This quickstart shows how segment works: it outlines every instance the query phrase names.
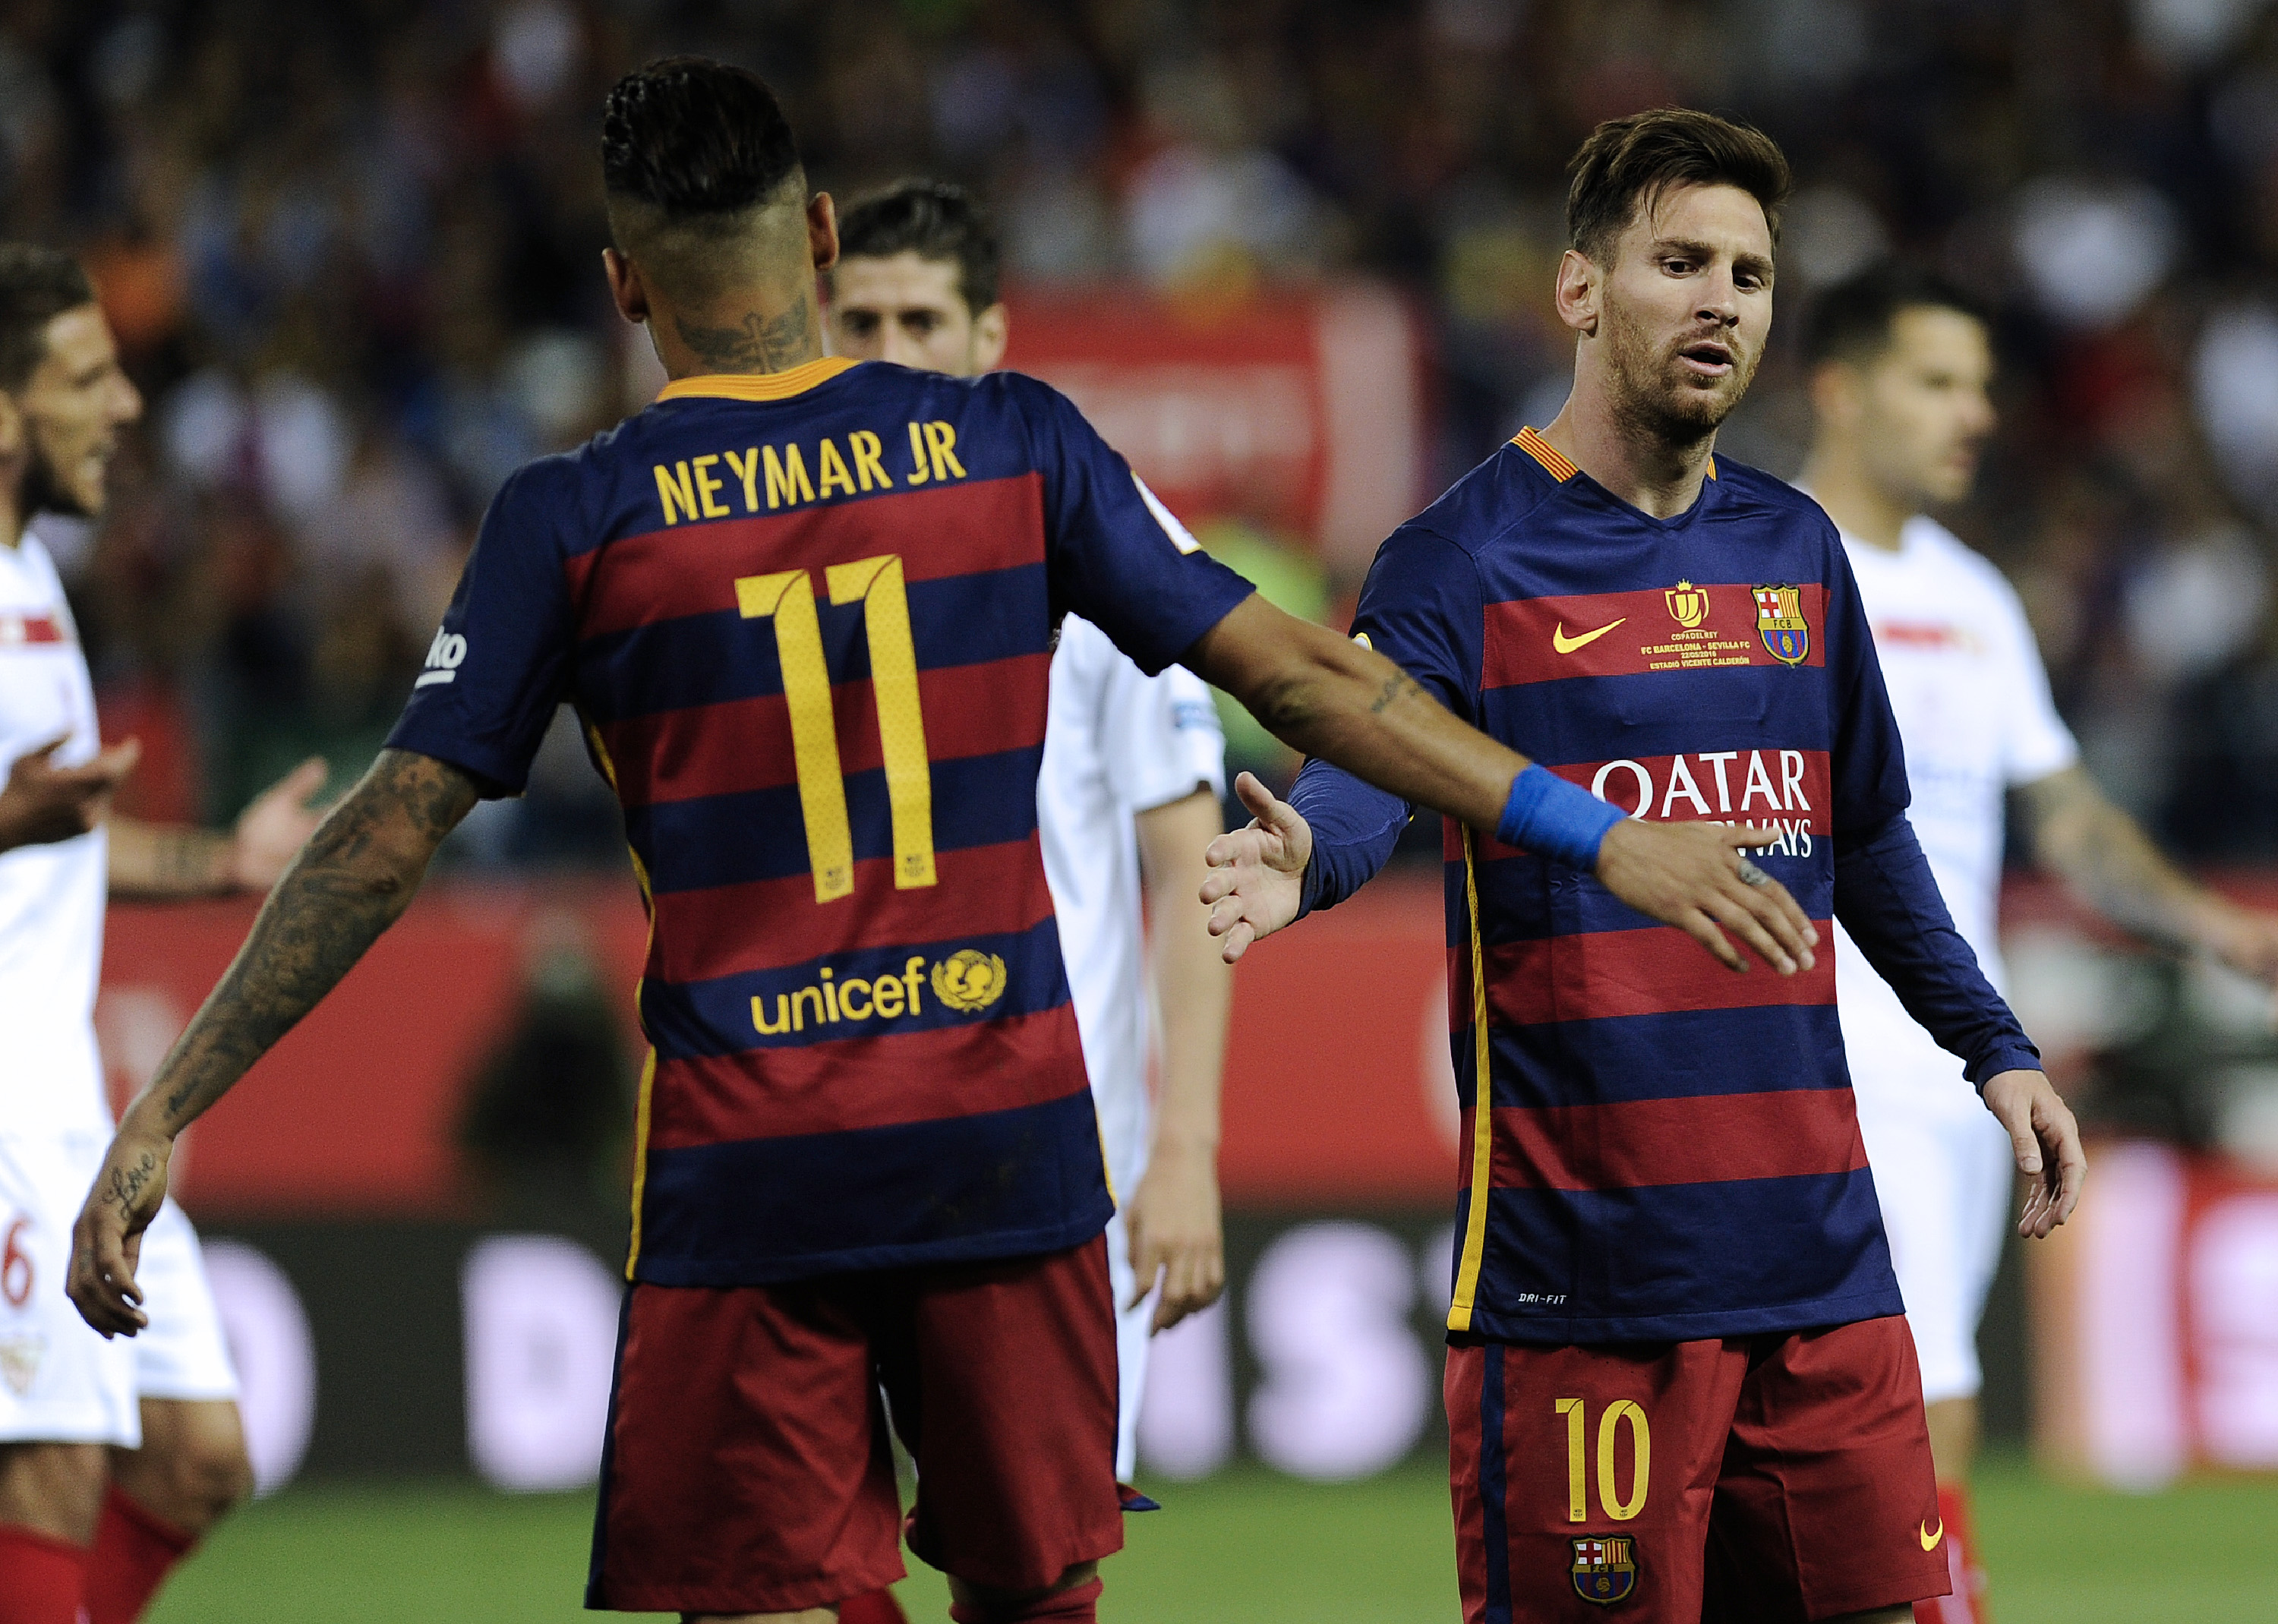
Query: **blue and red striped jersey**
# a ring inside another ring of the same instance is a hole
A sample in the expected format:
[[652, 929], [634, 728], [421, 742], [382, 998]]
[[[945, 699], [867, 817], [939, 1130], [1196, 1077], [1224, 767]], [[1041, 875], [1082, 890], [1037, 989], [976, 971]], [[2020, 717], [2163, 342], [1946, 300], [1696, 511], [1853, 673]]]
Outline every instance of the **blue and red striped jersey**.
[[680, 379], [649, 408], [576, 451], [522, 469], [499, 493], [391, 744], [455, 764], [495, 795], [517, 793], [557, 704], [571, 701], [619, 800], [653, 926], [638, 1010], [652, 1049], [640, 1096], [631, 1277], [674, 1285], [762, 1284], [842, 1270], [1040, 1253], [1089, 1239], [1112, 1210], [1036, 826], [1050, 656], [1059, 615], [1081, 613], [1151, 673], [1175, 660], [1251, 590], [1202, 553], [1062, 396], [1018, 374], [967, 379], [830, 359], [776, 375]]
[[[1727, 971], [1683, 933], [1630, 910], [1589, 875], [1449, 823], [1445, 843], [1451, 1041], [1465, 1126], [1449, 1328], [1502, 1340], [1563, 1343], [1687, 1339], [1820, 1326], [1902, 1311], [1854, 1108], [1837, 1017], [1831, 916], [1851, 918], [1838, 852], [1855, 843], [1866, 862], [1895, 844], [1902, 897], [1861, 941], [1915, 937], [1923, 997], [1949, 1005], [1930, 1025], [1972, 1044], [1973, 1079], [2038, 1060], [1945, 917], [1902, 817], [1908, 797], [1900, 745], [1838, 533], [1810, 499], [1753, 469], [1718, 461], [1690, 510], [1660, 522], [1618, 500], [1526, 431], [1386, 542], [1364, 589], [1354, 629], [1474, 725], [1637, 817], [1758, 823], [1783, 832], [1761, 861], [1822, 927], [1816, 969], [1793, 976]], [[1317, 839], [1307, 905], [1326, 905], [1380, 864], [1410, 808], [1318, 761], [1292, 794]]]

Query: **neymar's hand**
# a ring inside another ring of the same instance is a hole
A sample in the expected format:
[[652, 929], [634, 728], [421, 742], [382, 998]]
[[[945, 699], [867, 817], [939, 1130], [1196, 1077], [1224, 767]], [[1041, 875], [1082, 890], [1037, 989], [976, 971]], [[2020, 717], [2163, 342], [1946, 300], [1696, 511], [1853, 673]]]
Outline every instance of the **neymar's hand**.
[[1127, 1237], [1136, 1284], [1125, 1309], [1135, 1308], [1160, 1281], [1161, 1292], [1151, 1323], [1151, 1331], [1162, 1332], [1218, 1300], [1225, 1283], [1221, 1207], [1212, 1148], [1157, 1143], [1146, 1171], [1123, 1207]]
[[2012, 1137], [2018, 1170], [2032, 1181], [2017, 1227], [2020, 1236], [2043, 1239], [2070, 1217], [2077, 1205], [2087, 1167], [2076, 1120], [2042, 1071], [2018, 1069], [1999, 1074], [1986, 1082], [1981, 1091], [1983, 1101]]
[[1254, 815], [1250, 826], [1219, 835], [1204, 850], [1205, 860], [1212, 866], [1199, 892], [1200, 900], [1211, 908], [1207, 928], [1212, 935], [1224, 938], [1221, 956], [1227, 964], [1237, 962], [1254, 942], [1295, 921], [1302, 897], [1303, 876], [1313, 848], [1309, 824], [1289, 804], [1276, 797], [1253, 774], [1244, 771], [1235, 779], [1235, 793]]
[[131, 1108], [111, 1147], [73, 1230], [72, 1260], [65, 1290], [85, 1321], [106, 1338], [119, 1334], [133, 1337], [149, 1323], [136, 1275], [142, 1234], [157, 1215], [166, 1191], [172, 1140], [139, 1128]]
[[1778, 840], [1777, 831], [1696, 822], [1651, 823], [1626, 819], [1608, 831], [1600, 849], [1595, 875], [1610, 892], [1634, 909], [1686, 931], [1729, 968], [1741, 972], [1748, 964], [1726, 933], [1738, 937], [1781, 974], [1815, 968], [1818, 932], [1785, 887], [1745, 858], [1745, 853]]

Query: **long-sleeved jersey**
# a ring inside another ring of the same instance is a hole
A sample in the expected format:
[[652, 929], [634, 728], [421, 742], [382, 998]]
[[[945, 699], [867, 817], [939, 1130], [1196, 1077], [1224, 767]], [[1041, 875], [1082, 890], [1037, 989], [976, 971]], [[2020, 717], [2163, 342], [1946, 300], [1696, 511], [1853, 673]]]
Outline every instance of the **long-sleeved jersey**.
[[[1445, 846], [1451, 1042], [1465, 1125], [1449, 1328], [1505, 1340], [1563, 1344], [1713, 1338], [1834, 1324], [1902, 1311], [1855, 1117], [1837, 1015], [1831, 918], [1838, 918], [1922, 1022], [1965, 1060], [1973, 1081], [2039, 1060], [1950, 921], [1907, 824], [1905, 765], [1869, 631], [1836, 530], [1811, 499], [1752, 469], [1717, 462], [1687, 512], [1659, 522], [1614, 498], [1529, 430], [1522, 433], [1384, 544], [1365, 588], [1354, 629], [1464, 719], [1637, 817], [1753, 823], [1781, 829], [1780, 843], [1758, 857], [1823, 930], [1816, 969], [1793, 976], [1727, 971], [1680, 931], [1632, 911], [1589, 875], [1450, 824]], [[1292, 794], [1315, 833], [1305, 905], [1331, 904], [1381, 865], [1411, 808], [1318, 761]]]

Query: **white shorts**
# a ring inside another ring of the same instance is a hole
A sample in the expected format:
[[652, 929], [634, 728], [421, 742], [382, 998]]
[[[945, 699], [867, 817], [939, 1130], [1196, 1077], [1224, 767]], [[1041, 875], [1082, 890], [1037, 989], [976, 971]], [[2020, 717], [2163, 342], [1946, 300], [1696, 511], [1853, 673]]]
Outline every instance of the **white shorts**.
[[233, 1399], [237, 1388], [216, 1307], [204, 1279], [194, 1229], [171, 1201], [144, 1238], [138, 1271], [152, 1323], [136, 1338], [104, 1340], [85, 1323], [65, 1293], [73, 1225], [108, 1147], [108, 1134], [0, 1135], [0, 1440], [93, 1443], [140, 1446], [140, 1399]]
[[[1857, 1090], [1859, 1120], [1918, 1358], [1926, 1404], [1976, 1396], [1983, 1383], [1975, 1338], [1999, 1257], [2015, 1178], [2013, 1147], [2001, 1125], [1973, 1100], [1923, 1102], [1903, 1088], [1870, 1086]], [[1943, 1076], [1914, 1079], [1925, 1090], [1950, 1086]]]

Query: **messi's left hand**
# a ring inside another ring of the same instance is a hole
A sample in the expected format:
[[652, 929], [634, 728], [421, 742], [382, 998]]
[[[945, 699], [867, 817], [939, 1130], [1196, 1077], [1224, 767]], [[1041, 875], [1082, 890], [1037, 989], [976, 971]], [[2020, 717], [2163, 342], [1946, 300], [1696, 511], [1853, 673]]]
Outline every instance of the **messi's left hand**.
[[2015, 1069], [1989, 1079], [1981, 1092], [1984, 1103], [2011, 1136], [2019, 1170], [2032, 1181], [2019, 1222], [2018, 1233], [2025, 1238], [2044, 1239], [2070, 1217], [2077, 1205], [2087, 1168], [2077, 1122], [2043, 1071]]
[[1162, 1288], [1150, 1328], [1158, 1333], [1212, 1304], [1222, 1292], [1225, 1278], [1221, 1214], [1214, 1155], [1206, 1149], [1158, 1143], [1147, 1170], [1124, 1206], [1123, 1216], [1136, 1285], [1126, 1309], [1135, 1307], [1159, 1281]]
[[230, 881], [242, 889], [266, 892], [279, 878], [321, 821], [321, 814], [310, 804], [325, 785], [329, 770], [323, 758], [310, 758], [251, 802], [236, 821], [228, 858]]

